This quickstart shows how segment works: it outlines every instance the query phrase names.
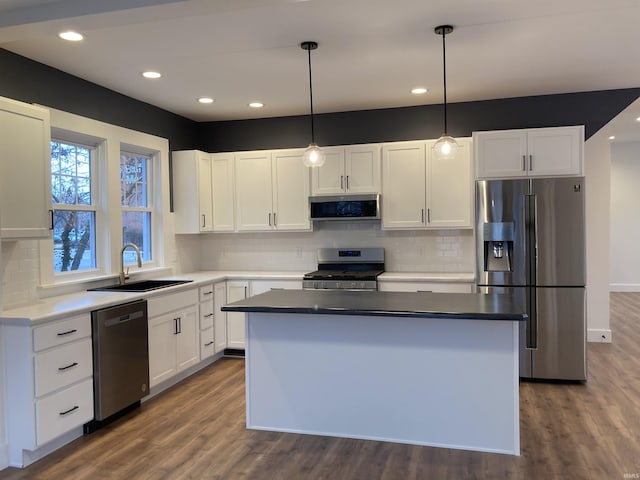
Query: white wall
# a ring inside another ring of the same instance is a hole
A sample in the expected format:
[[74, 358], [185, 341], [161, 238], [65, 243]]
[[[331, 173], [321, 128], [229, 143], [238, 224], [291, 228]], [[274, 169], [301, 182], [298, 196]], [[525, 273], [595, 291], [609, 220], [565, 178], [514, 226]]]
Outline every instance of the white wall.
[[624, 143], [612, 143], [611, 148], [611, 250], [610, 291], [640, 291], [640, 190], [637, 183], [640, 178], [640, 142], [626, 142]]
[[611, 334], [609, 318], [609, 267], [610, 263], [609, 254], [609, 220], [610, 212], [609, 208], [610, 190], [610, 146], [606, 129], [602, 129], [586, 141], [584, 155], [585, 159], [586, 215], [587, 294], [587, 333], [589, 341], [611, 342]]
[[[6, 416], [5, 407], [4, 369], [4, 364], [3, 355], [0, 354], [0, 470], [6, 468], [9, 464], [7, 439], [5, 421]], [[2, 243], [0, 240], [0, 273], [3, 272], [2, 253]], [[2, 309], [3, 289], [2, 282], [0, 282], [0, 312]], [[3, 328], [0, 324], [0, 349], [2, 349], [3, 341]]]
[[317, 223], [314, 232], [304, 233], [213, 234], [202, 236], [199, 265], [201, 269], [224, 270], [259, 270], [312, 271], [317, 267], [316, 249], [322, 247], [385, 247], [386, 270], [410, 272], [473, 272], [475, 268], [473, 230], [409, 231], [382, 231], [378, 222], [364, 221], [358, 222]]

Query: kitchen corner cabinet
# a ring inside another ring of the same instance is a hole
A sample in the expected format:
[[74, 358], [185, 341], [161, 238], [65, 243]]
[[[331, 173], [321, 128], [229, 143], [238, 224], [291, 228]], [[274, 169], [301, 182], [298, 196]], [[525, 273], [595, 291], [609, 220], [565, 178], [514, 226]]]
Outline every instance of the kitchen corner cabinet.
[[213, 231], [213, 201], [212, 178], [212, 163], [210, 155], [200, 151], [193, 150], [189, 151], [172, 151], [173, 186], [175, 221], [175, 232], [179, 234], [189, 234]]
[[[226, 312], [227, 326], [227, 344], [226, 348], [233, 349], [245, 349], [245, 314], [241, 312]], [[226, 299], [227, 303], [231, 303], [237, 301], [247, 298], [249, 290], [249, 281], [228, 281], [226, 284]]]
[[90, 315], [86, 313], [36, 327], [20, 325], [3, 325], [3, 350], [5, 369], [6, 395], [7, 421], [10, 461], [11, 465], [24, 466], [27, 456], [23, 452], [36, 450], [53, 440], [81, 427], [85, 423], [93, 419], [93, 365]]
[[191, 366], [199, 362], [199, 318], [198, 313], [199, 293], [198, 288], [186, 291], [148, 299], [149, 330], [149, 365], [150, 387], [153, 387]]
[[382, 151], [383, 186], [382, 197], [382, 229], [423, 229], [472, 228], [472, 190], [473, 184], [471, 176], [471, 140], [467, 138], [458, 138], [461, 148], [455, 158], [450, 160], [438, 160], [431, 154], [434, 140], [383, 144]]
[[312, 189], [312, 195], [323, 195], [355, 193], [380, 193], [381, 185], [381, 173], [380, 144], [366, 144], [364, 145], [355, 145], [344, 147], [329, 147], [323, 148], [325, 155], [325, 162], [323, 166], [311, 169]]
[[516, 178], [540, 176], [579, 176], [583, 174], [583, 158], [584, 126], [570, 126], [532, 129], [474, 132], [473, 137], [477, 178]]
[[213, 284], [208, 284], [199, 288], [199, 322], [200, 334], [199, 338], [200, 352], [200, 361], [204, 360], [209, 357], [213, 356], [215, 352], [215, 344], [214, 339], [215, 335], [214, 328], [214, 319], [215, 315], [214, 304], [214, 288]]
[[243, 152], [235, 155], [236, 222], [238, 231], [311, 231], [308, 202], [309, 190], [309, 168], [303, 165], [303, 150], [291, 150]]
[[0, 239], [35, 238], [51, 238], [52, 222], [50, 155], [50, 124], [49, 111], [32, 105], [0, 97]]

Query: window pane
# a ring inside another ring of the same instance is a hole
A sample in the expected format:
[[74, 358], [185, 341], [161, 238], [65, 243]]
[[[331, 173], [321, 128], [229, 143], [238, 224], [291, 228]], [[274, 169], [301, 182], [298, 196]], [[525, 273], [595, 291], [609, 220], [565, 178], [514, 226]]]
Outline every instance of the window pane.
[[95, 228], [95, 212], [54, 210], [54, 228], [53, 233], [54, 255], [54, 271], [59, 272], [77, 270], [92, 269], [96, 267]]
[[86, 205], [92, 205], [91, 178], [91, 148], [64, 142], [51, 141], [52, 202], [56, 204], [77, 205], [81, 204]]
[[149, 207], [149, 202], [148, 181], [149, 173], [150, 157], [125, 153], [121, 153], [121, 166], [120, 170], [121, 182], [121, 201], [123, 206], [130, 207]]
[[[129, 243], [133, 243], [138, 246], [141, 252], [143, 261], [150, 261], [152, 257], [151, 244], [151, 212], [128, 211], [123, 213], [122, 217], [123, 223], [123, 244]], [[135, 263], [137, 260], [135, 251], [132, 249], [126, 249], [124, 255], [125, 263]]]

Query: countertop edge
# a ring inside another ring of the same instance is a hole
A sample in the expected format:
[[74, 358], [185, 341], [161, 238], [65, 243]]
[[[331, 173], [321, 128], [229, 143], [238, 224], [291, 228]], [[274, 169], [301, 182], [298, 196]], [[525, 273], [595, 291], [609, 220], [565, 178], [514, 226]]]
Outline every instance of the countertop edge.
[[246, 307], [223, 306], [220, 310], [231, 312], [260, 313], [312, 314], [345, 315], [372, 316], [401, 317], [428, 318], [439, 318], [469, 320], [487, 320], [510, 321], [524, 321], [528, 318], [526, 314], [467, 313], [457, 312], [397, 311], [365, 310], [333, 308], [319, 308], [309, 307], [305, 308], [293, 307]]

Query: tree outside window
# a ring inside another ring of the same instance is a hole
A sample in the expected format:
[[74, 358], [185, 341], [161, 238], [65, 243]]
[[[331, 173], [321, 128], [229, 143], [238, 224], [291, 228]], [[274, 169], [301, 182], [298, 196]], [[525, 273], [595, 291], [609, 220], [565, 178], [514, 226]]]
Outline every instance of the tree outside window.
[[[133, 243], [138, 246], [141, 252], [143, 261], [147, 262], [152, 260], [152, 197], [151, 193], [152, 159], [151, 155], [141, 155], [122, 151], [120, 157], [120, 169], [122, 216], [123, 243]], [[124, 253], [124, 260], [127, 264], [136, 262], [136, 253], [128, 248]]]
[[92, 185], [92, 160], [94, 153], [94, 148], [68, 142], [53, 140], [51, 144], [51, 166], [53, 217], [53, 250], [54, 272], [58, 273], [96, 268], [95, 208]]

